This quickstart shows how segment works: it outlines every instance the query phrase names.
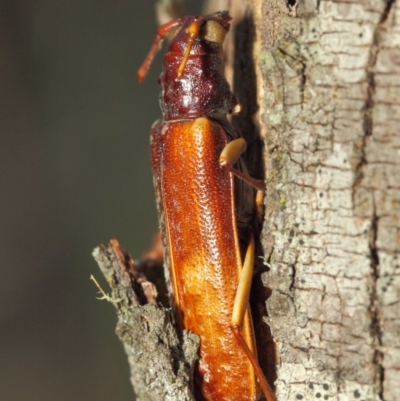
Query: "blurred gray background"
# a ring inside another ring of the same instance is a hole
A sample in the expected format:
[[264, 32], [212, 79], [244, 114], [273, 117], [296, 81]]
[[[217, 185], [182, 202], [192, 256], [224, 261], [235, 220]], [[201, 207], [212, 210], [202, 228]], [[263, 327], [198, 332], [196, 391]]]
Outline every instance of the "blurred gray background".
[[[157, 224], [149, 157], [149, 128], [159, 116], [157, 78], [160, 72], [160, 55], [143, 84], [137, 84], [136, 72], [151, 45], [156, 29], [154, 2], [149, 0], [0, 0], [0, 230], [1, 240], [0, 263], [0, 401], [134, 400], [127, 363], [121, 344], [114, 333], [116, 319], [113, 305], [95, 299], [98, 290], [88, 278], [92, 273], [107, 288], [91, 255], [94, 247], [115, 237], [136, 258], [149, 246]], [[194, 0], [187, 8], [190, 13], [200, 13], [200, 2]]]

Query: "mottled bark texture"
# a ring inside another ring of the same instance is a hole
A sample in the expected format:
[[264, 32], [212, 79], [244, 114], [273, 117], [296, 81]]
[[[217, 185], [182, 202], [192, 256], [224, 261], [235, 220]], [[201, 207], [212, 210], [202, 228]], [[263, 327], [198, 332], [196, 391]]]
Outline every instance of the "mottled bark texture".
[[276, 389], [278, 400], [375, 400], [400, 401], [400, 136], [400, 1], [366, 0], [299, 0], [296, 8], [295, 1], [264, 0], [257, 3], [254, 8], [261, 37], [261, 48], [258, 55], [262, 78], [261, 119], [265, 130], [267, 191], [263, 243], [271, 270], [263, 275], [263, 281], [272, 291], [267, 306], [269, 316], [266, 320], [276, 343], [278, 356]]
[[102, 246], [94, 250], [93, 255], [111, 288], [111, 294], [109, 299], [116, 307], [118, 320], [116, 332], [124, 346], [128, 359], [131, 371], [131, 378], [137, 401], [158, 401], [162, 400], [171, 401], [194, 401], [191, 389], [192, 368], [197, 357], [198, 337], [189, 333], [184, 333], [181, 341], [171, 321], [170, 309], [155, 306], [156, 291], [152, 283], [148, 282], [144, 273], [158, 271], [162, 277], [162, 265], [156, 260], [147, 257], [143, 262], [135, 262], [120, 247], [117, 241], [113, 240], [108, 246]]

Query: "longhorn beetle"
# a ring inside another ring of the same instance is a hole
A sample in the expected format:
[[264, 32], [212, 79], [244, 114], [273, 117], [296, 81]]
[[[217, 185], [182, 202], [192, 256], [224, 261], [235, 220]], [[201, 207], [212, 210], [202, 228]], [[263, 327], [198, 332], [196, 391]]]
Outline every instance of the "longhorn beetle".
[[247, 144], [239, 132], [226, 120], [226, 115], [239, 107], [238, 101], [231, 91], [223, 72], [222, 45], [229, 28], [230, 15], [225, 10], [208, 16], [189, 16], [164, 24], [158, 30], [153, 46], [138, 72], [139, 81], [143, 80], [161, 43], [166, 36], [175, 33], [164, 58], [163, 69], [159, 81], [162, 89], [160, 100], [163, 118], [154, 123], [151, 130], [151, 156], [164, 249], [164, 255], [175, 317], [180, 328], [192, 331], [200, 337], [199, 360], [195, 370], [195, 392], [198, 399], [222, 401], [257, 400], [261, 395], [260, 386], [269, 401], [276, 400], [258, 364], [251, 315], [248, 302], [254, 263], [254, 239], [255, 189], [262, 192], [265, 184], [248, 176], [239, 159]]

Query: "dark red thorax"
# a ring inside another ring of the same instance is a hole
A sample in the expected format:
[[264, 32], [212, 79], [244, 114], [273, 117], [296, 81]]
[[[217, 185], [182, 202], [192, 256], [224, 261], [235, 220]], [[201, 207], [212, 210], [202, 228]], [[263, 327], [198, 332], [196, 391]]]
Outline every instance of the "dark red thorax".
[[[197, 16], [187, 16], [183, 18], [178, 32], [171, 41], [163, 62], [163, 70], [159, 80], [162, 90], [160, 97], [160, 104], [165, 121], [191, 119], [212, 114], [229, 114], [237, 102], [224, 75], [224, 67], [222, 49], [222, 44], [206, 40], [202, 34], [202, 30], [208, 21], [212, 20], [217, 22], [228, 32], [230, 16], [225, 12], [203, 17]], [[188, 44], [188, 37], [187, 28], [197, 18], [201, 18], [203, 21], [199, 36], [195, 38], [185, 69], [181, 77], [177, 79], [177, 72]]]

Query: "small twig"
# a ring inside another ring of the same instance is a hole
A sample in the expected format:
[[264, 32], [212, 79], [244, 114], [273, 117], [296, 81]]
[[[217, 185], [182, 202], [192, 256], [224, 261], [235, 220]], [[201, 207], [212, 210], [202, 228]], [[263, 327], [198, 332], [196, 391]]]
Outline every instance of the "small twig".
[[123, 299], [124, 298], [120, 298], [116, 299], [106, 293], [102, 288], [98, 282], [92, 274], [90, 277], [91, 281], [92, 280], [99, 290], [99, 293], [103, 295], [100, 297], [96, 297], [96, 299], [101, 300], [107, 300], [108, 302], [115, 303], [121, 302]]

